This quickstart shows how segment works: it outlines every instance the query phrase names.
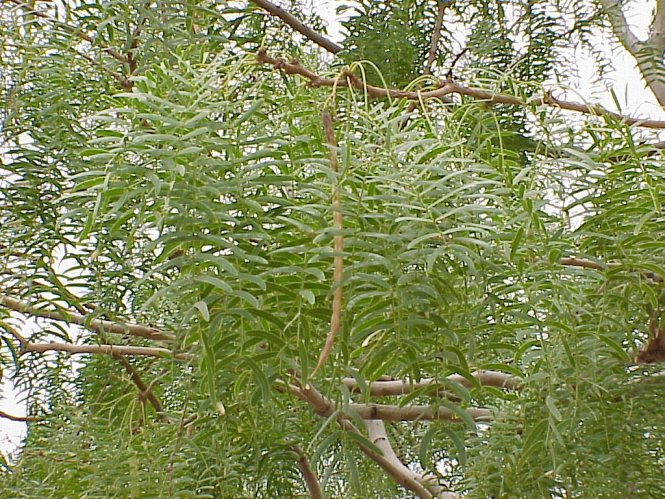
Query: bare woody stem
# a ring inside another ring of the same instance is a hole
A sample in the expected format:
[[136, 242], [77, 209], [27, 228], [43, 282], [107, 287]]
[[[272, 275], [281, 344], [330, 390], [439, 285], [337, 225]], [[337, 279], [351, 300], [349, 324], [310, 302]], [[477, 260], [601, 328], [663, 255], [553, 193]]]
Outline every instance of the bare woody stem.
[[96, 332], [103, 333], [111, 333], [134, 336], [152, 340], [162, 340], [171, 341], [176, 338], [172, 335], [164, 333], [155, 328], [146, 326], [128, 323], [123, 323], [98, 319], [72, 311], [58, 310], [47, 310], [33, 306], [26, 302], [4, 295], [0, 295], [0, 305], [12, 310], [35, 317], [39, 317], [72, 324], [77, 324]]
[[[423, 72], [426, 75], [431, 74], [434, 61], [435, 61], [441, 34], [441, 30], [443, 25], [443, 20], [446, 8], [452, 4], [454, 0], [442, 0], [437, 3], [437, 14], [433, 31], [431, 37], [427, 60]], [[412, 112], [417, 108], [418, 102], [414, 101], [410, 103], [403, 120], [400, 128], [403, 129], [407, 126]]]
[[0, 411], [0, 418], [3, 418], [11, 421], [18, 422], [32, 422], [39, 421], [39, 418], [32, 416], [15, 416], [7, 413], [3, 411]]
[[[403, 465], [399, 465], [394, 461], [357, 441], [356, 443], [362, 452], [377, 463], [391, 479], [424, 499], [430, 499], [436, 496], [424, 483], [429, 485], [429, 481], [410, 471], [406, 471]], [[334, 405], [316, 390], [313, 385], [309, 384], [302, 388], [289, 384], [287, 390], [307, 402], [318, 415], [325, 417], [331, 416], [335, 411]], [[353, 433], [360, 434], [359, 430], [338, 410], [337, 415], [338, 423], [345, 431]], [[284, 388], [278, 385], [278, 391]]]
[[[439, 420], [444, 420], [456, 422], [463, 421], [458, 413], [447, 408], [421, 405], [400, 407], [396, 405], [368, 404], [351, 403], [345, 406], [347, 413], [341, 411], [335, 404], [320, 393], [309, 382], [304, 388], [289, 384], [286, 389], [278, 384], [277, 389], [283, 391], [288, 391], [298, 398], [307, 402], [317, 415], [324, 417], [328, 417], [337, 412], [340, 419], [349, 419], [353, 413], [362, 419], [369, 420], [376, 419], [394, 421]], [[492, 411], [482, 408], [459, 409], [464, 412], [475, 421], [488, 422], [493, 420]]]
[[443, 487], [438, 484], [435, 476], [422, 474], [413, 471], [403, 464], [394, 451], [387, 434], [383, 421], [377, 420], [370, 420], [365, 422], [369, 438], [382, 452], [384, 459], [392, 464], [393, 469], [399, 470], [401, 476], [410, 477], [425, 488], [434, 497], [445, 499], [455, 499], [459, 495], [443, 491]]
[[324, 365], [332, 349], [341, 325], [342, 302], [343, 294], [342, 286], [343, 270], [343, 249], [344, 245], [343, 234], [343, 219], [339, 188], [337, 150], [337, 145], [329, 111], [323, 110], [322, 119], [331, 168], [335, 179], [332, 189], [332, 200], [333, 226], [335, 230], [334, 241], [333, 272], [333, 296], [330, 329], [312, 376]]
[[439, 0], [437, 3], [437, 14], [434, 27], [431, 38], [427, 61], [425, 65], [424, 72], [426, 74], [431, 74], [433, 63], [435, 61], [441, 34], [441, 30], [443, 25], [443, 20], [446, 8], [452, 4], [454, 0]]
[[[460, 375], [451, 375], [442, 380], [427, 378], [418, 381], [404, 380], [390, 380], [376, 381], [367, 384], [367, 390], [371, 396], [392, 396], [405, 395], [419, 389], [430, 388], [438, 392], [446, 389], [446, 381], [457, 383], [467, 388], [472, 388], [475, 384], [465, 377]], [[476, 381], [477, 385], [511, 389], [517, 388], [520, 382], [520, 378], [496, 371], [479, 371], [472, 374]], [[347, 386], [351, 392], [361, 392], [360, 387], [357, 381], [353, 378], [343, 378], [342, 383]]]
[[312, 469], [306, 455], [302, 451], [301, 449], [295, 447], [291, 449], [297, 456], [297, 465], [302, 474], [308, 491], [310, 499], [325, 499], [316, 473]]
[[36, 343], [26, 342], [22, 347], [21, 353], [44, 353], [50, 351], [57, 351], [72, 354], [96, 354], [119, 355], [133, 355], [154, 357], [161, 358], [171, 358], [175, 360], [184, 361], [191, 360], [191, 356], [185, 353], [175, 354], [170, 349], [155, 347], [124, 346], [114, 345], [77, 345], [61, 343]]
[[[405, 472], [403, 465], [401, 467], [385, 456], [364, 445], [360, 442], [356, 442], [359, 449], [368, 457], [377, 463], [393, 481], [416, 494], [420, 499], [431, 499], [436, 496], [417, 479], [411, 471]], [[348, 420], [338, 420], [338, 423], [346, 432], [360, 434], [359, 430]]]
[[145, 385], [145, 383], [137, 371], [123, 355], [114, 353], [113, 357], [119, 361], [129, 375], [139, 391], [139, 397], [142, 401], [147, 399], [153, 407], [162, 422], [168, 422], [169, 419], [164, 412], [162, 404], [152, 391], [152, 386]]
[[313, 30], [300, 21], [294, 16], [280, 7], [266, 0], [250, 0], [256, 5], [270, 13], [270, 14], [279, 18], [292, 28], [313, 42], [325, 49], [329, 52], [335, 54], [339, 53], [343, 48], [327, 38]]
[[558, 99], [548, 94], [527, 101], [518, 97], [465, 86], [453, 81], [446, 81], [438, 88], [426, 91], [410, 91], [382, 88], [366, 84], [353, 74], [346, 72], [337, 78], [328, 78], [320, 76], [305, 68], [297, 61], [288, 61], [273, 58], [264, 50], [260, 50], [257, 55], [258, 64], [268, 64], [288, 74], [298, 75], [308, 80], [312, 87], [330, 87], [355, 88], [364, 92], [371, 98], [393, 98], [397, 99], [420, 100], [441, 99], [452, 94], [464, 95], [491, 105], [501, 104], [525, 107], [532, 106], [548, 106], [590, 115], [611, 118], [631, 126], [636, 126], [655, 129], [665, 129], [665, 120], [640, 119], [611, 111], [599, 105], [574, 102]]

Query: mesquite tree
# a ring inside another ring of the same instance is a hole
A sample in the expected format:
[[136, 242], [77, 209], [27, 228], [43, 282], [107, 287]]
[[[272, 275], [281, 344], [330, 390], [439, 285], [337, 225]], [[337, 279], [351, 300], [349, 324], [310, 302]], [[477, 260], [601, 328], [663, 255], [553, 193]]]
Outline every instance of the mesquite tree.
[[625, 48], [636, 60], [635, 74], [665, 107], [665, 4], [654, 5], [648, 39], [634, 36], [620, 1], [362, 0], [339, 6], [344, 36], [333, 42], [309, 3], [294, 0], [281, 8], [267, 1], [159, 0], [53, 1], [5, 0], [0, 8], [2, 99], [0, 162], [0, 362], [26, 402], [28, 433], [16, 455], [5, 461], [0, 486], [9, 497], [523, 497], [655, 497], [665, 495], [665, 459], [662, 363], [665, 359], [665, 166], [657, 133], [665, 123], [565, 96], [575, 70], [574, 50], [587, 51], [598, 59], [598, 82], [612, 61], [594, 45], [601, 39]]

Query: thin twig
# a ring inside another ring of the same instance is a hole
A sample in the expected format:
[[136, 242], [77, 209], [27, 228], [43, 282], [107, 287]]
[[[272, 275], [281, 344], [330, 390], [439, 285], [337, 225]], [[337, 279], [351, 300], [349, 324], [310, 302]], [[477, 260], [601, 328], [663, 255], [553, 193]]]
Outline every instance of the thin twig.
[[[126, 56], [128, 64], [128, 73], [131, 77], [135, 72], [137, 68], [137, 62], [134, 53], [135, 50], [138, 46], [138, 38], [147, 19], [145, 16], [141, 15], [138, 22], [136, 27], [132, 33], [129, 41], [128, 48], [126, 52]], [[133, 82], [129, 79], [130, 89], [133, 85]]]
[[336, 54], [343, 50], [342, 47], [305, 25], [294, 16], [280, 7], [266, 0], [250, 0], [255, 4], [275, 16], [281, 19], [288, 25], [308, 39], [325, 49], [331, 53]]
[[115, 353], [112, 356], [121, 363], [138, 389], [139, 391], [139, 399], [142, 401], [147, 399], [153, 407], [162, 422], [169, 422], [169, 419], [164, 412], [163, 406], [154, 394], [152, 390], [152, 382], [150, 386], [146, 385], [137, 371], [123, 355]]
[[450, 6], [453, 2], [453, 0], [439, 0], [437, 3], [437, 14], [434, 27], [431, 38], [427, 61], [424, 70], [424, 74], [431, 74], [432, 67], [435, 60], [438, 49], [438, 46], [441, 34], [441, 30], [443, 25], [443, 20], [446, 8]]
[[30, 342], [26, 338], [21, 335], [17, 330], [5, 322], [0, 320], [0, 326], [8, 332], [18, 340], [21, 351], [23, 350], [24, 346]]
[[100, 333], [112, 333], [135, 336], [153, 340], [164, 340], [171, 341], [176, 338], [172, 335], [164, 333], [155, 328], [136, 324], [116, 322], [106, 320], [94, 319], [87, 315], [80, 314], [74, 311], [54, 310], [46, 310], [33, 306], [26, 302], [4, 295], [0, 295], [0, 305], [12, 310], [28, 315], [45, 318], [58, 321], [77, 324]]
[[333, 296], [330, 329], [312, 376], [324, 365], [331, 351], [341, 324], [341, 316], [343, 292], [342, 288], [343, 268], [343, 217], [339, 189], [337, 148], [331, 115], [325, 109], [322, 114], [322, 119], [329, 155], [331, 169], [335, 178], [332, 191], [333, 226], [335, 230], [334, 241], [333, 272]]
[[611, 118], [631, 126], [636, 126], [655, 129], [665, 129], [665, 121], [648, 119], [641, 119], [614, 112], [596, 104], [587, 104], [562, 100], [548, 94], [534, 99], [524, 100], [515, 96], [497, 93], [475, 88], [470, 88], [453, 81], [446, 81], [438, 88], [427, 91], [408, 91], [384, 88], [368, 85], [352, 74], [346, 72], [337, 78], [327, 78], [319, 76], [303, 66], [297, 61], [287, 61], [270, 57], [265, 50], [260, 50], [257, 55], [257, 59], [260, 64], [270, 64], [276, 69], [281, 70], [288, 74], [295, 74], [307, 79], [312, 87], [338, 87], [347, 88], [352, 87], [362, 91], [372, 98], [389, 98], [415, 100], [441, 99], [452, 94], [464, 95], [491, 105], [501, 104], [526, 107], [543, 105], [595, 116], [602, 116]]
[[454, 74], [454, 69], [456, 65], [461, 58], [468, 50], [468, 48], [465, 48], [462, 50], [457, 54], [455, 56], [451, 62], [449, 69], [446, 75], [446, 79], [449, 80], [453, 80], [455, 79]]
[[32, 422], [39, 421], [39, 418], [34, 416], [16, 416], [12, 415], [0, 410], [0, 418], [2, 418], [10, 420], [16, 422]]
[[[444, 16], [446, 8], [452, 4], [453, 0], [442, 0], [437, 3], [437, 13], [435, 22], [430, 41], [430, 45], [428, 53], [428, 57], [423, 70], [423, 74], [430, 75], [432, 71], [432, 67], [435, 60], [438, 48]], [[418, 107], [418, 102], [414, 101], [409, 104], [400, 126], [400, 130], [403, 130], [407, 125], [413, 112]]]

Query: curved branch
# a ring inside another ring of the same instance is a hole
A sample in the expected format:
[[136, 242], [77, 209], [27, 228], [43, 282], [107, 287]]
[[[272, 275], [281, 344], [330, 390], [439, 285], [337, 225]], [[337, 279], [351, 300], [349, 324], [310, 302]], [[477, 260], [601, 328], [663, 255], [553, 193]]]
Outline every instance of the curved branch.
[[94, 319], [88, 315], [84, 315], [73, 311], [47, 310], [35, 307], [26, 302], [4, 295], [0, 295], [0, 305], [12, 310], [31, 316], [45, 318], [62, 322], [77, 324], [99, 333], [113, 333], [134, 336], [152, 340], [162, 340], [173, 341], [175, 336], [164, 333], [155, 328], [146, 326], [128, 323], [123, 323], [106, 320]]
[[615, 35], [623, 46], [635, 59], [639, 70], [648, 87], [653, 93], [660, 105], [665, 109], [665, 83], [662, 78], [663, 66], [663, 53], [665, 49], [665, 34], [663, 30], [665, 26], [665, 7], [661, 2], [657, 2], [657, 8], [650, 36], [645, 42], [640, 41], [630, 28], [629, 24], [622, 9], [622, 3], [618, 0], [601, 0], [601, 4], [607, 15]]
[[287, 61], [270, 57], [265, 50], [260, 50], [257, 55], [258, 64], [270, 64], [276, 69], [281, 70], [288, 74], [295, 74], [307, 79], [312, 87], [332, 87], [355, 88], [364, 92], [371, 98], [390, 98], [415, 100], [441, 99], [452, 94], [464, 95], [491, 105], [501, 104], [525, 107], [530, 106], [548, 106], [590, 115], [608, 117], [629, 125], [655, 129], [665, 129], [665, 120], [640, 119], [614, 112], [596, 104], [587, 104], [562, 100], [549, 95], [527, 100], [511, 95], [495, 93], [485, 90], [468, 87], [452, 81], [446, 81], [438, 88], [427, 91], [408, 91], [384, 88], [368, 85], [351, 73], [346, 72], [337, 78], [327, 78], [319, 76], [301, 65], [298, 61]]
[[269, 12], [270, 14], [279, 18], [292, 28], [313, 42], [325, 49], [331, 53], [336, 54], [343, 50], [341, 46], [333, 42], [327, 38], [308, 27], [291, 14], [277, 5], [265, 0], [251, 0], [251, 2]]
[[401, 471], [402, 476], [409, 476], [428, 490], [435, 497], [445, 499], [454, 499], [458, 497], [457, 494], [445, 492], [443, 487], [437, 483], [435, 475], [422, 475], [411, 470], [403, 464], [394, 451], [388, 437], [383, 421], [377, 420], [365, 421], [369, 439], [382, 451], [384, 459], [392, 464], [393, 468]]
[[0, 418], [3, 418], [11, 421], [18, 422], [32, 422], [39, 421], [39, 418], [34, 416], [16, 416], [12, 415], [0, 410]]

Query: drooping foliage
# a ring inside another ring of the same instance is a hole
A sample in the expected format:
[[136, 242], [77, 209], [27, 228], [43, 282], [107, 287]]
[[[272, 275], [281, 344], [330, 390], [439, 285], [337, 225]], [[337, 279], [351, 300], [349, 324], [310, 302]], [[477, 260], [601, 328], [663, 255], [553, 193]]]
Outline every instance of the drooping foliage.
[[[422, 75], [437, 11], [435, 1], [360, 1], [344, 12], [346, 35], [339, 58], [323, 55], [273, 16], [242, 2], [70, 2], [35, 13], [26, 5], [12, 1], [0, 11], [4, 108], [0, 157], [0, 294], [33, 308], [0, 305], [3, 373], [12, 375], [33, 417], [25, 442], [0, 479], [9, 497], [293, 497], [308, 493], [296, 461], [306, 454], [328, 497], [411, 497], [360, 450], [374, 449], [352, 404], [376, 403], [450, 410], [454, 421], [386, 421], [387, 434], [402, 462], [415, 472], [430, 473], [443, 488], [477, 497], [656, 497], [663, 494], [664, 423], [659, 365], [635, 366], [635, 352], [664, 322], [665, 237], [663, 164], [653, 134], [607, 117], [575, 115], [540, 106], [492, 106], [468, 96], [429, 101], [416, 110], [400, 98], [370, 99], [359, 89], [320, 87], [257, 61], [259, 47], [328, 76], [337, 77], [342, 63], [369, 60], [353, 73], [372, 84], [403, 88]], [[452, 73], [467, 86], [529, 99], [541, 93], [544, 80], [563, 74], [568, 40], [583, 41], [602, 18], [583, 2], [473, 2], [448, 6], [433, 73], [444, 79], [454, 57], [467, 47]], [[30, 351], [29, 345], [145, 347], [154, 355], [83, 355]], [[343, 286], [342, 326], [325, 367], [312, 374], [330, 326], [334, 286]], [[334, 227], [332, 197], [337, 188], [343, 215], [343, 281], [332, 283]], [[372, 398], [371, 383], [385, 379], [439, 382], [397, 397]], [[334, 114], [339, 172], [333, 171], [321, 118], [324, 107]], [[297, 396], [310, 382], [335, 406], [328, 415]], [[517, 380], [513, 390], [481, 385], [474, 373], [487, 369]], [[109, 324], [144, 324], [163, 335], [156, 338], [109, 330]], [[306, 6], [294, 3], [289, 10], [317, 29], [323, 24]], [[474, 408], [489, 408], [492, 418], [474, 422]], [[348, 431], [341, 421], [351, 421], [361, 432]], [[572, 257], [589, 265], [566, 265]]]

